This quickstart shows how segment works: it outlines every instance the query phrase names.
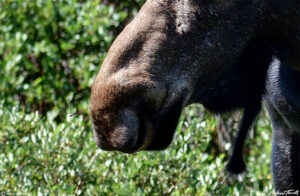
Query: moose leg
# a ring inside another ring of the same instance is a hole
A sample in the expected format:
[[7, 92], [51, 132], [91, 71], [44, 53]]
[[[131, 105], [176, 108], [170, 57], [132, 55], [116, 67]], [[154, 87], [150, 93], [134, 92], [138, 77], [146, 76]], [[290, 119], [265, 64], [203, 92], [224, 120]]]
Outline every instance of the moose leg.
[[273, 106], [271, 102], [264, 99], [269, 112], [271, 118], [273, 130], [272, 155], [272, 165], [273, 179], [276, 192], [295, 191], [300, 191], [300, 135], [296, 133], [288, 127], [288, 125], [278, 112]]
[[279, 60], [275, 59], [271, 65], [269, 70], [266, 88], [267, 91], [264, 100], [271, 119], [273, 130], [272, 155], [272, 168], [275, 190], [278, 192], [292, 191], [292, 190], [300, 192], [300, 73], [285, 66], [282, 66]]
[[232, 154], [227, 166], [227, 170], [233, 174], [239, 174], [245, 171], [246, 170], [246, 166], [245, 162], [243, 158], [243, 153], [245, 142], [246, 139], [252, 125], [256, 118], [256, 117], [260, 111], [261, 108], [260, 99], [257, 104], [255, 104], [251, 107], [246, 107], [244, 111], [242, 119], [236, 138], [233, 148]]

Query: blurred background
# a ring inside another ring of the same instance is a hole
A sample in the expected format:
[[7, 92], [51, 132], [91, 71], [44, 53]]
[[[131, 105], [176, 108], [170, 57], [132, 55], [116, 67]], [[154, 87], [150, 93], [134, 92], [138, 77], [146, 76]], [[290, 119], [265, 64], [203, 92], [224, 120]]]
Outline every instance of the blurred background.
[[14, 0], [0, 0], [0, 7], [0, 194], [5, 195], [37, 195], [154, 195], [269, 195], [273, 189], [270, 166], [271, 142], [271, 127], [266, 111], [262, 112], [254, 127], [246, 146], [246, 159], [248, 170], [245, 174], [238, 176], [231, 176], [224, 170], [241, 115], [240, 112], [217, 116], [207, 111], [199, 105], [191, 105], [183, 111], [174, 140], [170, 147], [162, 152], [140, 152], [133, 155], [122, 154], [118, 152], [104, 152], [97, 148], [94, 142], [88, 110], [89, 104], [90, 88], [111, 43], [138, 11], [144, 2], [143, 0]]

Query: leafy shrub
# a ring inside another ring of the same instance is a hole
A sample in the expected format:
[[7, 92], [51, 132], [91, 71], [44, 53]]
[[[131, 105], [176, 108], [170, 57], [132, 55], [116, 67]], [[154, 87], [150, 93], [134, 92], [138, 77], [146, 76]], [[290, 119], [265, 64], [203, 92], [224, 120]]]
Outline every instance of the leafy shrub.
[[[2, 121], [0, 136], [1, 140], [0, 145], [1, 152], [0, 157], [0, 190], [5, 193], [26, 194], [77, 194], [94, 195], [98, 194], [121, 195], [164, 195], [168, 194], [181, 195], [264, 195], [272, 191], [271, 177], [269, 168], [271, 147], [270, 142], [271, 138], [270, 133], [266, 133], [264, 129], [269, 127], [269, 122], [261, 119], [258, 124], [260, 128], [256, 129], [256, 134], [249, 144], [250, 154], [247, 158], [249, 171], [243, 177], [230, 177], [224, 170], [227, 156], [223, 153], [216, 155], [210, 153], [209, 148], [212, 138], [212, 129], [215, 125], [213, 118], [204, 120], [194, 114], [204, 111], [201, 107], [193, 106], [183, 114], [173, 143], [165, 152], [140, 152], [133, 155], [122, 154], [117, 152], [104, 152], [97, 148], [93, 140], [91, 127], [82, 116], [72, 117], [66, 115], [64, 121], [58, 124], [53, 121], [51, 115], [46, 118], [39, 115], [38, 112], [26, 114], [21, 108], [15, 107], [10, 110], [0, 110], [0, 117]], [[230, 143], [227, 143], [227, 151], [230, 147]], [[75, 112], [70, 109], [70, 113]]]
[[124, 20], [130, 15], [133, 10], [124, 11], [120, 8], [125, 8], [129, 6], [129, 2], [125, 1], [121, 7], [117, 7], [112, 4], [108, 5], [104, 4], [99, 0], [89, 1], [75, 1], [64, 0], [60, 1], [50, 0], [30, 0], [14, 1], [6, 0], [0, 2], [0, 40], [4, 40], [0, 42], [0, 75], [1, 79], [0, 88], [0, 97], [6, 97], [7, 104], [23, 104], [27, 112], [37, 110], [43, 113], [53, 108], [60, 111], [64, 111], [68, 106], [75, 106], [86, 112], [87, 108], [87, 102], [89, 95], [90, 87], [102, 61], [113, 39], [113, 30], [122, 25]]

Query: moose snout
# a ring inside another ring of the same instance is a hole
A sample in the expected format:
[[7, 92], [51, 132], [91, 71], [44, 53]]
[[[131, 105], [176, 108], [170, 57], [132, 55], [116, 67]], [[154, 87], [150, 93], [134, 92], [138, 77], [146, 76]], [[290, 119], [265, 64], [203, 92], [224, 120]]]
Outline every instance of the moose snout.
[[111, 119], [109, 125], [103, 125], [107, 122], [99, 120], [93, 120], [93, 128], [95, 141], [98, 147], [104, 150], [110, 150], [108, 151], [116, 150], [127, 153], [132, 153], [136, 151], [138, 147], [136, 145], [138, 140], [140, 125], [141, 127], [140, 119], [135, 111], [128, 109], [124, 109], [119, 112], [117, 116], [114, 115], [116, 119]]

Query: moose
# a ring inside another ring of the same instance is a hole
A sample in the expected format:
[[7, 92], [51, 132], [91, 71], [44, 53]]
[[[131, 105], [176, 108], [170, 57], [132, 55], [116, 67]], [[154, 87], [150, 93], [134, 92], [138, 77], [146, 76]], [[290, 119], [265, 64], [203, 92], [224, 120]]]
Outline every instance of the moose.
[[233, 173], [239, 173], [244, 171], [243, 148], [248, 131], [260, 110], [263, 99], [270, 116], [273, 129], [272, 154], [272, 165], [273, 179], [276, 191], [300, 190], [300, 6], [300, 0], [223, 0], [147, 0], [135, 18], [125, 28], [113, 43], [92, 86], [91, 95], [90, 109], [95, 141], [102, 150], [116, 150], [126, 153], [132, 153], [143, 150], [163, 150], [171, 143], [182, 109], [186, 106], [193, 103], [201, 103], [208, 109], [217, 113], [240, 109], [244, 110], [232, 155], [227, 168]]

